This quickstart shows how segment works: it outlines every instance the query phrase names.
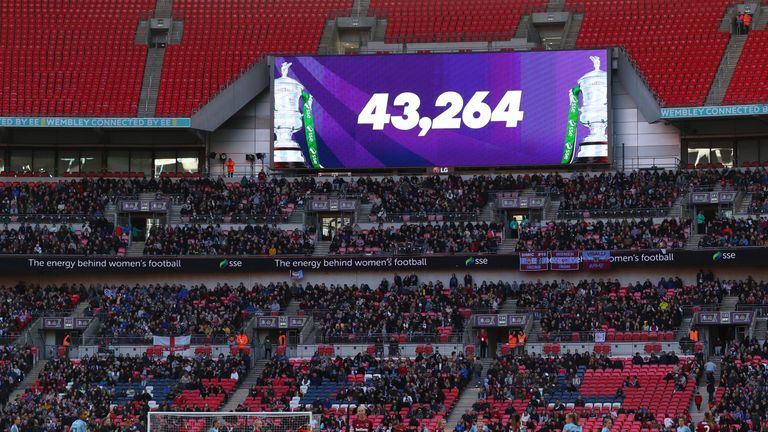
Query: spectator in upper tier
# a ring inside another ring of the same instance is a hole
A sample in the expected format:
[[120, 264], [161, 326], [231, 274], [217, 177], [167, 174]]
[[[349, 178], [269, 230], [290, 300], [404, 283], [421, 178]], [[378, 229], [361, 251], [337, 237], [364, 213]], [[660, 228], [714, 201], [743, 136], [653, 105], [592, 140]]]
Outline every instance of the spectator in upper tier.
[[297, 229], [290, 231], [285, 231], [275, 226], [247, 225], [241, 228], [232, 228], [226, 231], [219, 225], [214, 226], [184, 225], [185, 226], [152, 227], [145, 243], [144, 255], [249, 255], [310, 254], [314, 249], [314, 235], [310, 232], [303, 232]]
[[701, 238], [698, 245], [700, 247], [732, 247], [755, 246], [763, 246], [768, 244], [768, 219], [762, 217], [758, 219], [749, 218], [747, 219], [722, 218], [711, 220], [707, 225], [706, 235]]

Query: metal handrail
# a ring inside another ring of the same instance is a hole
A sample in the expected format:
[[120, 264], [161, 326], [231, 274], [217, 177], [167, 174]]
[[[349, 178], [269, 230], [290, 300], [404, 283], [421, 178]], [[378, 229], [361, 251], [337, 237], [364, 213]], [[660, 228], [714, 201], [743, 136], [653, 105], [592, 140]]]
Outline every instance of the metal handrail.
[[669, 213], [674, 206], [669, 207], [643, 208], [602, 209], [598, 208], [584, 209], [558, 209], [557, 215], [558, 219], [588, 219], [607, 218], [609, 219], [619, 217], [623, 219], [627, 217], [639, 218], [656, 217], [664, 217]]
[[[315, 342], [324, 344], [329, 343], [365, 343], [374, 344], [377, 342], [388, 344], [392, 342], [405, 343], [441, 343], [440, 335], [436, 333], [420, 333], [376, 334], [366, 335], [359, 335], [350, 333], [344, 334], [335, 334], [327, 335], [319, 333], [315, 335]], [[461, 332], [454, 332], [449, 335], [446, 342], [444, 338], [442, 343], [463, 343], [463, 331]]]
[[[369, 222], [383, 223], [392, 222], [450, 222], [473, 221], [478, 221], [480, 217], [480, 209], [476, 212], [467, 212], [463, 213], [446, 211], [447, 212], [423, 212], [401, 213], [386, 213], [383, 218], [372, 213], [369, 217]], [[438, 220], [439, 217], [443, 220]]]
[[[528, 342], [595, 342], [595, 333], [603, 329], [596, 329], [589, 331], [560, 331], [546, 332], [544, 331], [527, 333]], [[651, 340], [651, 336], [654, 332], [638, 331], [620, 331], [616, 330], [615, 333], [628, 334], [633, 335], [630, 341], [625, 340], [619, 341], [608, 339], [608, 334], [607, 330], [605, 343], [632, 342], [640, 343], [651, 342], [660, 342], [677, 343], [676, 335], [679, 333], [680, 327], [669, 329], [656, 331], [656, 337]], [[663, 340], [662, 334], [673, 331], [673, 341]], [[650, 336], [645, 341], [645, 335]], [[636, 339], [635, 335], [639, 336]]]
[[[39, 222], [51, 223], [74, 222], [83, 222], [95, 219], [97, 217], [93, 214], [51, 214], [29, 213], [19, 213], [15, 214], [0, 214], [0, 222], [7, 223], [16, 223]], [[103, 214], [102, 216], [98, 219], [103, 219]]]
[[[82, 339], [81, 345], [90, 346], [98, 345], [101, 346], [149, 346], [153, 345], [153, 336], [137, 336], [95, 336]], [[192, 334], [190, 341], [190, 345], [228, 345], [231, 341], [230, 336], [220, 335], [211, 335], [211, 336], [196, 334]], [[237, 336], [234, 332], [231, 337]]]

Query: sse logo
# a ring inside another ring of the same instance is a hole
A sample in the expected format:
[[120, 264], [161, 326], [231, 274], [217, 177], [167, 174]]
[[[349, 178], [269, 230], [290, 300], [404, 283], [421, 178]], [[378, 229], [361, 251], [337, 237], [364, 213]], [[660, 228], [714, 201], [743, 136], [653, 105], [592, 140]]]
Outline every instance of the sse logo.
[[720, 251], [718, 251], [712, 255], [712, 260], [716, 262], [725, 261], [735, 260], [736, 258], [736, 253], [734, 252], [726, 252], [724, 253]]
[[243, 265], [243, 261], [237, 260], [231, 260], [225, 259], [219, 262], [219, 267], [220, 269], [231, 268], [241, 268]]
[[487, 265], [488, 263], [488, 259], [486, 258], [481, 258], [469, 257], [465, 262], [465, 266], [467, 267], [472, 266], [483, 265]]

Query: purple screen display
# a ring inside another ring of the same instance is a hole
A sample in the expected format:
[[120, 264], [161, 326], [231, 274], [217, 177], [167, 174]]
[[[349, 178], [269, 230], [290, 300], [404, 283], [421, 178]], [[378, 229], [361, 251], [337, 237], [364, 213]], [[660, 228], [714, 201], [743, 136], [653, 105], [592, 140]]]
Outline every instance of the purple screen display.
[[[558, 165], [583, 162], [582, 156], [607, 155], [608, 87], [606, 70], [610, 69], [606, 49], [545, 52], [340, 56], [275, 57], [273, 91], [276, 110], [273, 128], [275, 140], [273, 162], [285, 156], [278, 153], [287, 141], [299, 146], [306, 167], [334, 169], [396, 168], [401, 167], [460, 167]], [[282, 145], [278, 146], [278, 129], [282, 130]], [[294, 87], [285, 91], [287, 81]], [[307, 101], [312, 106], [307, 116]]]

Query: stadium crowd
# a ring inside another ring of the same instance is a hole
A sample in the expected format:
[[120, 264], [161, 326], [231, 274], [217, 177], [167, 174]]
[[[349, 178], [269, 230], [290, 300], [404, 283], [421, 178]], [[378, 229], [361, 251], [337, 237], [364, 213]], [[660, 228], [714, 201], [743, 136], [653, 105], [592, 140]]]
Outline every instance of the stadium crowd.
[[602, 211], [619, 212], [632, 209], [668, 208], [672, 206], [681, 190], [681, 182], [674, 171], [634, 171], [630, 173], [615, 172], [596, 174], [575, 174], [569, 178], [558, 178], [552, 187], [556, 189], [561, 198], [560, 211], [587, 211], [594, 216]]
[[[343, 415], [335, 415], [335, 410], [331, 410], [333, 404], [364, 404], [368, 414], [377, 417], [376, 425], [386, 429], [398, 426], [413, 429], [418, 428], [420, 421], [438, 416], [445, 417], [450, 407], [445, 404], [455, 402], [455, 395], [471, 381], [474, 374], [480, 368], [478, 360], [459, 353], [418, 354], [415, 358], [379, 357], [362, 353], [352, 357], [333, 357], [316, 355], [311, 360], [292, 363], [284, 357], [274, 357], [265, 367], [256, 384], [250, 390], [248, 398], [237, 410], [244, 411], [253, 403], [269, 411], [288, 410], [290, 399], [296, 396], [310, 395], [312, 389], [331, 382], [337, 389], [333, 398], [310, 397], [305, 406], [320, 416], [321, 430], [330, 431], [345, 430], [343, 426], [350, 420]], [[287, 391], [276, 390], [277, 382], [289, 384]], [[352, 378], [364, 376], [368, 377], [360, 381]]]
[[[413, 220], [426, 220], [429, 214], [441, 214], [449, 220], [475, 219], [490, 197], [488, 193], [494, 180], [489, 176], [477, 176], [467, 179], [454, 175], [445, 177], [438, 176], [385, 178], [379, 180], [363, 179], [357, 182], [356, 188], [362, 192], [372, 204], [371, 214], [380, 222], [398, 221], [403, 220], [402, 215], [408, 215]], [[509, 184], [512, 188], [517, 184]]]
[[287, 284], [255, 284], [249, 288], [242, 282], [236, 286], [221, 282], [211, 289], [202, 284], [190, 286], [179, 284], [122, 285], [95, 287], [90, 302], [90, 309], [102, 317], [100, 331], [100, 336], [133, 339], [138, 341], [151, 340], [152, 335], [185, 335], [190, 334], [207, 338], [227, 338], [238, 333], [247, 320], [255, 315], [276, 314], [289, 303], [291, 294]]
[[103, 217], [105, 206], [120, 194], [121, 188], [116, 186], [121, 182], [105, 180], [93, 180], [86, 179], [78, 181], [44, 182], [15, 182], [0, 188], [0, 215], [36, 215], [45, 215], [50, 218], [55, 215], [79, 215], [98, 218]]
[[680, 248], [685, 247], [690, 221], [681, 223], [674, 219], [666, 219], [658, 224], [650, 220], [631, 220], [586, 222], [551, 222], [544, 224], [529, 224], [519, 229], [517, 251], [563, 250], [619, 250]]
[[[663, 421], [671, 421], [669, 413], [652, 412], [642, 405], [626, 404], [611, 407], [610, 412], [596, 411], [587, 405], [579, 390], [586, 371], [623, 371], [626, 366], [625, 360], [609, 357], [602, 354], [570, 352], [561, 355], [544, 357], [536, 354], [519, 354], [502, 356], [491, 363], [476, 403], [465, 412], [456, 428], [456, 432], [473, 430], [476, 423], [485, 423], [489, 431], [500, 432], [519, 427], [523, 430], [566, 431], [567, 415], [575, 412], [575, 419], [586, 423], [591, 419], [615, 419], [619, 416], [631, 415], [633, 420], [650, 430], [668, 431]], [[701, 374], [702, 356], [682, 360], [673, 352], [658, 355], [652, 354], [646, 358], [636, 355], [631, 362], [633, 367], [664, 365], [671, 366], [663, 381], [673, 381], [677, 392], [689, 388], [688, 383]], [[622, 402], [627, 387], [639, 387], [644, 384], [636, 377], [627, 376], [623, 384], [618, 385], [612, 400]], [[556, 397], [566, 394], [576, 395], [572, 403], [576, 410], [569, 408]]]
[[[8, 403], [3, 410], [3, 419], [7, 421], [17, 416], [22, 419], [21, 430], [42, 431], [61, 431], [85, 412], [90, 430], [119, 431], [135, 431], [146, 430], [146, 415], [149, 409], [149, 401], [154, 400], [148, 383], [160, 379], [170, 379], [176, 382], [166, 400], [159, 403], [158, 410], [169, 411], [179, 409], [190, 410], [190, 407], [173, 403], [187, 390], [207, 394], [212, 391], [220, 391], [217, 381], [231, 378], [235, 372], [241, 377], [246, 375], [249, 367], [248, 360], [242, 357], [186, 357], [170, 354], [165, 359], [147, 356], [121, 356], [99, 354], [74, 360], [59, 358], [48, 362], [41, 372], [37, 382], [17, 399]], [[123, 394], [115, 390], [119, 383], [134, 383], [142, 390]], [[127, 398], [131, 402], [121, 404], [113, 402]], [[219, 407], [208, 407], [213, 411]]]
[[377, 288], [366, 285], [345, 285], [305, 284], [297, 295], [301, 302], [301, 309], [308, 311], [314, 311], [320, 334], [327, 342], [354, 340], [385, 341], [392, 335], [403, 334], [414, 341], [434, 341], [439, 334], [448, 335], [452, 328], [460, 329], [472, 309], [496, 311], [506, 297], [508, 285], [502, 281], [474, 283], [470, 275], [465, 275], [463, 285], [454, 274], [446, 285], [440, 281], [420, 282], [415, 274], [404, 277], [396, 275], [392, 281], [383, 279]]
[[5, 406], [9, 400], [11, 393], [32, 369], [34, 362], [34, 354], [30, 346], [8, 345], [2, 345], [0, 348], [0, 406]]
[[144, 255], [276, 255], [297, 254], [306, 255], [311, 254], [314, 249], [314, 233], [297, 230], [285, 230], [273, 226], [253, 225], [225, 230], [219, 224], [204, 226], [195, 224], [179, 226], [155, 226], [150, 229], [144, 247]]
[[225, 182], [221, 180], [202, 180], [173, 182], [169, 180], [161, 183], [158, 190], [164, 194], [176, 196], [176, 201], [182, 204], [181, 215], [190, 217], [192, 221], [222, 222], [226, 217], [234, 221], [253, 223], [260, 221], [277, 222], [285, 219], [289, 208], [302, 207], [308, 193], [324, 191], [326, 182], [317, 184], [313, 178], [308, 176], [289, 181], [285, 178], [259, 179], [243, 179], [239, 182]]
[[358, 225], [352, 226], [348, 225], [336, 231], [332, 239], [329, 250], [331, 254], [346, 254], [361, 253], [378, 254], [391, 253], [402, 254], [465, 253], [493, 253], [497, 251], [500, 237], [500, 227], [493, 223], [450, 222], [441, 224], [428, 223], [424, 224], [404, 224], [399, 227], [360, 229]]
[[671, 330], [679, 326], [682, 319], [683, 291], [683, 283], [679, 278], [661, 279], [657, 285], [650, 282], [631, 284], [627, 287], [622, 287], [618, 280], [582, 280], [575, 284], [567, 281], [535, 282], [523, 282], [513, 288], [518, 307], [541, 310], [541, 327], [546, 332], [552, 332], [551, 337], [557, 340], [562, 337], [570, 339], [572, 332], [589, 331], [600, 328], [607, 328], [627, 332], [649, 332]]
[[84, 287], [64, 284], [60, 285], [43, 285], [32, 283], [20, 282], [13, 286], [0, 286], [0, 337], [14, 337], [35, 319], [45, 314], [59, 314], [71, 311], [77, 305], [84, 294]]
[[[753, 431], [764, 430], [768, 425], [768, 401], [764, 390], [768, 384], [768, 365], [765, 361], [768, 357], [768, 344], [759, 342], [756, 338], [730, 342], [722, 360], [719, 387], [716, 398], [710, 405], [714, 405], [714, 411], [718, 422], [723, 429], [742, 430], [746, 427]], [[708, 376], [707, 381], [715, 382], [715, 376]]]
[[121, 236], [116, 233], [112, 224], [103, 219], [87, 221], [80, 226], [72, 225], [49, 226], [41, 225], [22, 224], [16, 228], [6, 227], [0, 231], [0, 254], [51, 255], [115, 255], [126, 246]]
[[700, 239], [698, 247], [714, 247], [718, 248], [727, 247], [760, 246], [765, 246], [768, 242], [768, 220], [763, 218], [757, 219], [749, 218], [745, 219], [725, 218], [717, 218], [706, 223], [706, 234]]

